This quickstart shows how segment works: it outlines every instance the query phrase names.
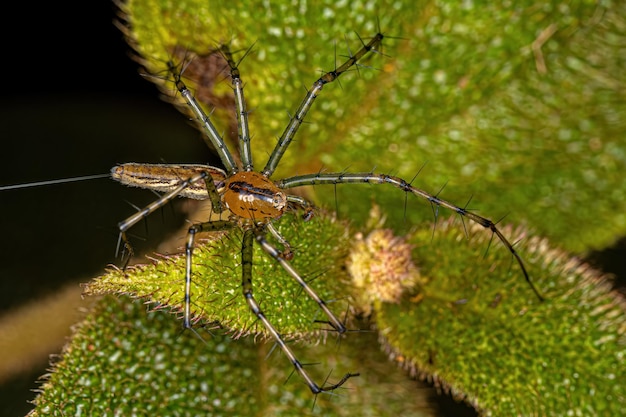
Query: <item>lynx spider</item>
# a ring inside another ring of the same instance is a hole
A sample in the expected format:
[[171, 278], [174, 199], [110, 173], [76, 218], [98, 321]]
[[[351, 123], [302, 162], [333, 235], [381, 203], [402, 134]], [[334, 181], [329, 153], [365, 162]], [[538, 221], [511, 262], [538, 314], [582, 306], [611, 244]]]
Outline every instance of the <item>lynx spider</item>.
[[[313, 206], [304, 198], [286, 193], [287, 189], [313, 185], [359, 183], [388, 184], [426, 200], [435, 207], [444, 207], [490, 230], [495, 234], [516, 260], [526, 280], [539, 299], [540, 295], [532, 283], [520, 256], [493, 221], [450, 203], [413, 186], [402, 178], [370, 172], [318, 173], [294, 176], [274, 181], [271, 177], [318, 95], [326, 84], [334, 82], [343, 73], [358, 65], [358, 61], [370, 53], [378, 53], [384, 34], [378, 33], [368, 42], [361, 40], [362, 46], [341, 65], [332, 71], [324, 73], [311, 87], [279, 139], [263, 170], [254, 172], [248, 126], [248, 116], [238, 64], [233, 59], [228, 46], [220, 46], [219, 51], [228, 63], [234, 92], [238, 128], [240, 165], [238, 165], [211, 121], [182, 80], [176, 66], [169, 62], [168, 68], [177, 90], [204, 130], [206, 142], [216, 150], [225, 169], [204, 165], [124, 164], [114, 167], [111, 172], [113, 178], [124, 184], [165, 192], [163, 196], [127, 219], [119, 223], [120, 235], [118, 246], [122, 243], [127, 250], [132, 251], [126, 233], [130, 228], [177, 196], [201, 200], [209, 199], [215, 213], [230, 212], [228, 219], [193, 224], [188, 230], [185, 246], [186, 257], [183, 328], [192, 328], [191, 297], [192, 261], [196, 235], [201, 232], [221, 231], [239, 227], [243, 230], [242, 257], [242, 291], [249, 308], [266, 329], [314, 394], [336, 389], [358, 373], [347, 373], [337, 383], [320, 385], [314, 382], [273, 324], [269, 321], [253, 295], [252, 282], [253, 246], [255, 242], [286, 271], [319, 306], [328, 319], [327, 324], [339, 334], [346, 333], [346, 327], [292, 266], [289, 261], [293, 256], [288, 243], [272, 224], [288, 210], [299, 209], [304, 211], [303, 218], [308, 221], [313, 214]], [[279, 250], [265, 239], [268, 231], [285, 249]]]

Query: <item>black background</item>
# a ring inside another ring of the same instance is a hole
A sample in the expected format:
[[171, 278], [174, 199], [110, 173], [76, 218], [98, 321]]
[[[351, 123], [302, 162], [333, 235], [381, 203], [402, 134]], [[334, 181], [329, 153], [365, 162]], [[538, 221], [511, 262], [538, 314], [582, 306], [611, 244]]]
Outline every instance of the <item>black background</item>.
[[[11, 40], [4, 50], [3, 83], [0, 112], [2, 147], [0, 170], [0, 185], [107, 173], [118, 162], [211, 162], [214, 156], [198, 138], [200, 134], [170, 105], [161, 101], [157, 89], [139, 74], [139, 65], [130, 58], [131, 52], [121, 33], [113, 24], [116, 10], [112, 2], [102, 0], [26, 7], [10, 14], [24, 22], [18, 31], [4, 27], [4, 39]], [[34, 271], [42, 268], [48, 275], [62, 269], [67, 276], [68, 264], [84, 262], [94, 264], [94, 272], [113, 260], [117, 236], [116, 223], [135, 211], [128, 203], [142, 206], [155, 198], [152, 193], [123, 187], [108, 178], [78, 183], [5, 191], [1, 193], [3, 241], [0, 293], [6, 297], [0, 308], [5, 310], [57, 287], [55, 280], [48, 277], [44, 280]], [[102, 241], [110, 248], [103, 253], [95, 246]], [[33, 280], [21, 290], [22, 285], [31, 275]], [[30, 261], [16, 262], [24, 254]]]
[[[106, 173], [118, 162], [185, 162], [212, 163], [215, 159], [201, 140], [197, 131], [170, 105], [160, 100], [158, 90], [139, 74], [139, 65], [129, 57], [131, 52], [121, 32], [113, 25], [116, 9], [111, 0], [73, 1], [66, 2], [13, 2], [3, 7], [1, 84], [0, 93], [0, 186], [35, 181]], [[108, 263], [116, 263], [117, 223], [135, 211], [129, 203], [142, 207], [156, 198], [150, 191], [126, 188], [107, 178], [84, 182], [0, 192], [0, 314], [55, 291], [64, 285], [85, 282], [101, 273]], [[30, 374], [20, 375], [0, 386], [0, 416], [24, 416], [32, 407], [27, 401], [35, 398], [36, 379], [45, 373], [47, 360]], [[149, 222], [148, 233], [139, 230], [149, 241], [134, 239], [133, 243], [138, 252], [163, 238], [164, 229], [176, 228], [183, 220], [168, 209]], [[54, 320], [52, 316], [40, 320]]]
[[[131, 51], [113, 22], [116, 10], [112, 2], [103, 0], [74, 2], [9, 3], [3, 7], [1, 80], [0, 99], [0, 132], [1, 144], [0, 185], [104, 173], [119, 162], [181, 162], [214, 163], [215, 159], [198, 138], [199, 134], [172, 106], [161, 101], [155, 87], [139, 75], [137, 63], [128, 57]], [[0, 192], [0, 222], [2, 234], [0, 256], [0, 314], [49, 293], [69, 282], [83, 282], [100, 273], [107, 263], [115, 263], [114, 253], [117, 237], [116, 223], [134, 211], [127, 201], [142, 206], [155, 199], [150, 192], [125, 188], [107, 178], [87, 182]], [[32, 407], [26, 402], [34, 398], [35, 380], [45, 372], [46, 362], [32, 373], [16, 377], [0, 388], [0, 416], [23, 416]], [[625, 275], [623, 263], [624, 241], [620, 246], [592, 256], [594, 260], [603, 264], [606, 270]], [[150, 225], [148, 236], [157, 239], [162, 236], [161, 226], [174, 228], [183, 220], [167, 213]], [[471, 411], [451, 407], [451, 416]], [[441, 408], [447, 410], [451, 403], [444, 403]]]

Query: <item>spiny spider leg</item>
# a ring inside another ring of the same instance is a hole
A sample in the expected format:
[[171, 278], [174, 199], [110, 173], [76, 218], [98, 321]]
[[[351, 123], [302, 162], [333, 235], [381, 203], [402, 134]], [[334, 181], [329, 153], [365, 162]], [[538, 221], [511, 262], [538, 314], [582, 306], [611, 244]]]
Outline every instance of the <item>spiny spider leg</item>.
[[284, 154], [299, 128], [317, 96], [322, 89], [324, 85], [334, 81], [351, 67], [368, 52], [373, 50], [382, 43], [383, 33], [378, 33], [366, 44], [339, 67], [332, 71], [326, 73], [315, 82], [310, 89], [286, 128], [281, 136], [268, 161], [262, 172], [265, 177], [270, 177], [277, 167], [280, 160]]
[[223, 189], [226, 174], [220, 169], [204, 165], [196, 165], [192, 164], [184, 165], [144, 164], [129, 163], [116, 166], [111, 170], [111, 177], [125, 185], [145, 188], [166, 193], [158, 199], [126, 219], [117, 224], [120, 231], [116, 250], [118, 254], [122, 243], [130, 258], [134, 252], [125, 232], [140, 221], [178, 196], [196, 199], [204, 199], [209, 198], [213, 205], [213, 209], [218, 213], [222, 211], [221, 202], [218, 193], [218, 189]]
[[152, 213], [166, 204], [174, 197], [178, 196], [184, 188], [188, 187], [190, 183], [205, 179], [209, 174], [202, 173], [183, 181], [173, 190], [126, 219], [118, 223], [118, 227], [120, 231], [117, 244], [116, 253], [119, 253], [120, 245], [123, 244], [124, 248], [129, 254], [129, 258], [132, 257], [133, 253], [132, 247], [126, 235], [126, 231], [141, 220], [147, 217]]
[[280, 252], [280, 256], [284, 259], [289, 260], [293, 259], [294, 255], [290, 244], [278, 231], [275, 227], [272, 222], [267, 222], [266, 229], [271, 233], [274, 238], [278, 240], [283, 247], [284, 248], [282, 252]]
[[187, 238], [185, 246], [186, 265], [185, 272], [184, 308], [183, 327], [190, 330], [192, 328], [191, 301], [192, 267], [193, 251], [195, 247], [195, 237], [197, 233], [206, 232], [213, 232], [222, 231], [233, 228], [236, 224], [228, 220], [218, 220], [209, 222], [194, 224], [188, 230]]
[[202, 109], [192, 94], [181, 79], [181, 75], [177, 70], [176, 66], [172, 62], [168, 62], [168, 71], [172, 74], [177, 89], [189, 106], [208, 136], [202, 136], [208, 146], [216, 150], [228, 174], [231, 175], [238, 171], [238, 168], [233, 157], [225, 145], [224, 141], [218, 133], [215, 127], [209, 118]]
[[345, 325], [331, 312], [327, 305], [314, 291], [306, 282], [287, 260], [283, 257], [281, 252], [279, 251], [266, 240], [262, 233], [258, 233], [256, 239], [259, 244], [260, 244], [264, 251], [274, 258], [283, 268], [290, 275], [319, 306], [329, 319], [329, 324], [340, 334], [345, 333], [346, 329]]
[[292, 188], [309, 185], [337, 184], [358, 183], [383, 184], [390, 184], [408, 193], [411, 193], [426, 200], [430, 203], [438, 207], [444, 207], [449, 209], [461, 216], [469, 219], [487, 229], [491, 230], [511, 253], [516, 260], [527, 282], [539, 300], [543, 302], [543, 298], [530, 279], [529, 275], [523, 262], [520, 256], [513, 246], [497, 227], [493, 221], [441, 199], [436, 196], [415, 187], [401, 178], [383, 174], [377, 174], [371, 173], [321, 173], [295, 176], [277, 181], [276, 184], [279, 188], [284, 189]]
[[358, 373], [347, 373], [338, 383], [329, 385], [321, 386], [315, 383], [304, 369], [302, 364], [287, 345], [280, 334], [269, 321], [254, 298], [252, 288], [252, 275], [253, 245], [255, 237], [257, 241], [267, 253], [280, 263], [283, 268], [303, 287], [309, 296], [315, 300], [329, 318], [331, 324], [337, 331], [341, 333], [345, 332], [345, 327], [334, 315], [328, 308], [325, 303], [306, 283], [289, 263], [282, 257], [280, 252], [266, 241], [260, 230], [246, 229], [244, 233], [242, 251], [242, 284], [244, 296], [251, 310], [263, 324], [267, 330], [274, 338], [281, 349], [288, 358], [298, 373], [304, 380], [314, 394], [318, 394], [325, 391], [331, 391], [336, 389], [352, 377], [358, 376]]
[[221, 45], [220, 51], [230, 67], [231, 73], [232, 86], [234, 91], [236, 109], [237, 113], [239, 144], [239, 152], [244, 171], [252, 171], [253, 167], [250, 143], [250, 137], [248, 123], [248, 114], [246, 108], [246, 104], [243, 91], [243, 83], [241, 79], [237, 63], [236, 64], [227, 45]]

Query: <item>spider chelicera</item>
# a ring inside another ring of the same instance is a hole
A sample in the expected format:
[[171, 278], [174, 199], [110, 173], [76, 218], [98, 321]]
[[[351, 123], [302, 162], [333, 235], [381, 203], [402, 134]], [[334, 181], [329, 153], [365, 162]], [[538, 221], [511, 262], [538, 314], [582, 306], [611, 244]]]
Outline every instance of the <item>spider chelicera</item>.
[[[238, 128], [240, 165], [236, 162], [213, 124], [184, 83], [176, 66], [170, 62], [168, 68], [178, 91], [206, 133], [205, 141], [217, 151], [225, 170], [207, 165], [124, 164], [112, 168], [112, 177], [126, 185], [146, 188], [165, 193], [162, 197], [119, 224], [121, 245], [131, 251], [126, 233], [132, 226], [177, 196], [201, 200], [210, 199], [214, 213], [223, 214], [225, 219], [194, 224], [189, 228], [185, 246], [186, 259], [183, 326], [192, 328], [191, 297], [193, 254], [196, 235], [201, 232], [223, 231], [237, 227], [243, 229], [242, 256], [242, 291], [249, 308], [261, 322], [314, 394], [338, 388], [357, 373], [347, 373], [338, 383], [321, 385], [314, 382], [273, 324], [269, 321], [253, 295], [252, 277], [253, 247], [255, 240], [268, 255], [275, 259], [317, 304], [327, 317], [327, 323], [339, 334], [345, 333], [347, 329], [289, 262], [293, 255], [289, 245], [272, 224], [288, 210], [302, 210], [304, 220], [310, 219], [314, 212], [312, 204], [302, 197], [285, 193], [288, 189], [312, 185], [357, 183], [388, 184], [426, 200], [436, 207], [445, 207], [493, 232], [515, 258], [531, 288], [541, 300], [540, 295], [533, 285], [518, 253], [492, 221], [412, 186], [410, 182], [397, 177], [370, 172], [352, 173], [319, 173], [289, 177], [275, 181], [271, 178], [317, 96], [325, 85], [337, 80], [340, 75], [357, 65], [358, 61], [369, 53], [377, 53], [384, 36], [380, 32], [367, 42], [362, 41], [362, 47], [335, 70], [323, 74], [311, 87], [279, 139], [263, 170], [254, 172], [248, 127], [248, 117], [239, 70], [227, 45], [220, 46], [219, 51], [229, 65], [234, 93]], [[283, 250], [278, 249], [264, 238], [268, 232], [283, 246]]]

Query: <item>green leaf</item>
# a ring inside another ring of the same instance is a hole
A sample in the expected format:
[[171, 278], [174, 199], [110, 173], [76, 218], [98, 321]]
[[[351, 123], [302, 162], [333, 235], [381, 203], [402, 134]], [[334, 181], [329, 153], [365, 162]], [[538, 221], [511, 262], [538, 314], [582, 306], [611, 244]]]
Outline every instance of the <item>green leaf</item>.
[[[126, 297], [103, 297], [83, 323], [63, 353], [63, 360], [56, 364], [37, 399], [37, 407], [29, 416], [110, 415], [224, 416], [259, 415], [286, 416], [317, 415], [349, 416], [354, 415], [404, 415], [418, 417], [431, 415], [432, 408], [423, 399], [415, 398], [415, 384], [405, 378], [400, 371], [386, 366], [375, 366], [386, 361], [379, 349], [365, 349], [361, 347], [375, 344], [376, 334], [362, 332], [360, 345], [348, 340], [339, 348], [333, 343], [305, 347], [309, 356], [325, 358], [325, 363], [354, 369], [361, 363], [375, 364], [349, 389], [338, 390], [333, 396], [321, 395], [315, 400], [306, 386], [285, 366], [285, 359], [272, 350], [272, 344], [255, 341], [253, 337], [232, 338], [217, 331], [210, 334], [199, 329], [202, 339], [192, 332], [182, 332], [179, 321], [165, 311], [147, 311], [140, 301], [133, 302]], [[328, 369], [311, 365], [306, 368], [318, 379], [326, 378]], [[406, 404], [405, 395], [414, 398], [411, 404]], [[329, 378], [340, 378], [336, 370]], [[304, 349], [299, 342], [294, 349]]]
[[[320, 396], [311, 414], [336, 415], [428, 415], [432, 411], [409, 380], [402, 380], [395, 362], [410, 370], [410, 374], [425, 377], [486, 413], [495, 415], [618, 414], [623, 407], [625, 370], [621, 365], [626, 354], [624, 302], [597, 273], [561, 252], [549, 248], [548, 242], [535, 237], [520, 245], [529, 255], [527, 265], [548, 300], [539, 302], [511, 261], [510, 255], [498, 248], [482, 251], [490, 237], [475, 227], [469, 230], [472, 241], [483, 245], [468, 246], [463, 224], [450, 219], [439, 224], [435, 238], [429, 230], [419, 230], [410, 235], [411, 259], [419, 264], [419, 279], [395, 302], [376, 299], [382, 293], [373, 284], [366, 289], [373, 298], [373, 322], [391, 362], [381, 357], [369, 322], [350, 319], [348, 327], [365, 331], [350, 333], [338, 346], [332, 343], [332, 335], [315, 330], [316, 305], [298, 292], [296, 287], [280, 272], [259, 258], [256, 295], [270, 318], [291, 336], [299, 332], [295, 348], [304, 363], [321, 362], [307, 368], [318, 382], [324, 380], [326, 370], [332, 370], [331, 380], [336, 380], [345, 372], [361, 372], [333, 396]], [[37, 400], [38, 415], [64, 415], [86, 410], [89, 414], [134, 413], [151, 410], [170, 415], [218, 414], [243, 415], [277, 413], [299, 415], [310, 410], [313, 398], [307, 387], [295, 376], [289, 377], [291, 365], [277, 352], [267, 357], [272, 346], [241, 335], [256, 330], [251, 313], [237, 306], [243, 297], [220, 296], [220, 291], [240, 291], [231, 278], [239, 271], [222, 276], [202, 274], [194, 278], [193, 305], [205, 326], [183, 334], [180, 323], [161, 309], [183, 307], [181, 266], [172, 268], [183, 258], [168, 258], [148, 266], [129, 268], [126, 275], [115, 270], [90, 284], [87, 291], [152, 292], [150, 299], [163, 301], [149, 312], [136, 303], [106, 297], [78, 331]], [[333, 230], [338, 237], [345, 227], [324, 216], [313, 226], [289, 217], [291, 238], [297, 237], [306, 246], [325, 246], [314, 232]], [[356, 301], [363, 298], [356, 285], [337, 278], [337, 270], [319, 276], [310, 284], [329, 300], [344, 300], [350, 291]], [[194, 264], [213, 269], [215, 261], [228, 271], [221, 242], [237, 240], [237, 233], [200, 246]], [[375, 255], [394, 255], [404, 243], [396, 239], [387, 248], [381, 241]], [[306, 262], [294, 257], [294, 264], [307, 271]], [[506, 229], [508, 233], [518, 237], [525, 231]], [[160, 291], [172, 291], [168, 299], [158, 295]], [[373, 261], [367, 265], [373, 272], [377, 267]], [[394, 259], [382, 256], [388, 266]], [[337, 311], [338, 301], [329, 305]], [[215, 320], [227, 328], [221, 331]]]
[[[432, 236], [429, 230], [419, 230], [409, 237], [415, 246], [413, 258], [419, 261], [423, 284], [418, 292], [407, 293], [400, 303], [377, 303], [375, 310], [377, 324], [388, 350], [402, 357], [411, 372], [427, 376], [487, 414], [500, 415], [619, 415], [624, 406], [626, 369], [623, 365], [626, 354], [626, 320], [624, 299], [612, 292], [610, 284], [595, 271], [550, 246], [547, 240], [535, 237], [526, 240], [517, 248], [526, 254], [527, 265], [536, 285], [541, 289], [547, 301], [539, 302], [515, 267], [511, 268], [511, 257], [504, 251], [491, 249], [481, 261], [483, 252], [458, 243], [466, 237], [463, 227], [457, 222], [446, 221], [439, 224], [436, 235], [428, 245], [422, 244]], [[475, 226], [470, 232], [472, 241], [488, 245], [489, 236]], [[523, 229], [506, 228], [508, 234], [520, 239], [526, 233]], [[459, 258], [465, 259], [466, 263], [456, 264]], [[455, 264], [454, 268], [441, 267]]]
[[[242, 232], [238, 229], [224, 233], [213, 234], [193, 252], [194, 266], [192, 281], [192, 316], [207, 322], [216, 322], [239, 336], [249, 334], [265, 334], [266, 330], [251, 312], [242, 294], [241, 259]], [[338, 222], [326, 215], [320, 215], [308, 222], [303, 221], [294, 214], [287, 214], [274, 224], [286, 240], [296, 243], [293, 266], [306, 280], [310, 280], [317, 294], [325, 300], [336, 300], [331, 305], [336, 312], [343, 312], [348, 308], [347, 300], [339, 295], [349, 286], [348, 277], [343, 266], [349, 245], [346, 225]], [[311, 331], [312, 327], [324, 328], [314, 324], [313, 319], [325, 320], [318, 305], [304, 293], [300, 285], [272, 258], [256, 244], [253, 262], [253, 291], [265, 312], [287, 338], [300, 338]], [[86, 294], [127, 293], [137, 297], [149, 298], [169, 307], [174, 306], [183, 312], [184, 304], [185, 255], [155, 258], [151, 265], [131, 267], [124, 271], [115, 268], [86, 287]], [[324, 269], [320, 270], [319, 259], [325, 259]], [[318, 279], [321, 273], [333, 279]]]
[[[262, 250], [255, 250], [254, 292], [271, 319], [289, 339], [297, 339], [298, 354], [322, 365], [310, 368], [319, 382], [333, 368], [332, 380], [348, 372], [361, 372], [333, 396], [321, 396], [312, 412], [327, 415], [410, 415], [428, 411], [409, 380], [397, 381], [396, 363], [448, 390], [487, 415], [617, 415], [625, 406], [625, 302], [600, 275], [561, 250], [580, 252], [608, 245], [626, 232], [626, 186], [622, 177], [626, 167], [624, 77], [626, 25], [624, 4], [590, 2], [497, 4], [472, 2], [372, 3], [346, 2], [259, 5], [192, 1], [181, 4], [146, 0], [122, 4], [122, 15], [129, 22], [128, 37], [150, 77], [175, 104], [182, 104], [165, 72], [169, 59], [179, 64], [192, 54], [204, 56], [226, 41], [236, 53], [248, 103], [255, 165], [259, 170], [305, 92], [323, 69], [330, 70], [362, 45], [354, 30], [365, 40], [382, 29], [385, 48], [323, 90], [272, 179], [326, 170], [332, 172], [381, 170], [410, 180], [419, 172], [414, 185], [437, 195], [461, 206], [473, 195], [469, 209], [479, 208], [482, 215], [531, 228], [505, 227], [504, 232], [524, 259], [532, 280], [547, 300], [539, 302], [509, 252], [487, 232], [466, 222], [433, 219], [433, 208], [390, 186], [343, 185], [306, 190], [307, 196], [350, 222], [349, 226], [322, 212], [310, 223], [289, 215], [276, 224], [297, 250], [293, 263], [336, 314], [349, 310], [349, 328], [369, 331], [347, 334], [339, 348], [313, 346], [330, 336], [313, 321], [323, 319], [317, 306]], [[311, 410], [312, 395], [296, 376], [280, 387], [292, 368], [279, 353], [265, 359], [268, 347], [252, 343], [265, 334], [241, 297], [240, 233], [235, 230], [199, 246], [194, 253], [192, 308], [199, 325], [225, 328], [225, 335], [249, 336], [230, 341], [219, 329], [209, 337], [199, 328], [205, 344], [189, 332], [178, 335], [180, 323], [161, 313], [139, 314], [136, 303], [106, 298], [80, 328], [37, 400], [37, 414], [167, 414], [300, 415]], [[144, 266], [125, 271], [113, 270], [89, 285], [90, 292], [128, 294], [179, 313], [184, 306], [184, 257], [161, 257]], [[184, 79], [197, 94], [206, 92], [218, 126], [232, 140], [233, 115], [228, 104], [230, 86], [216, 73], [204, 80], [189, 66]], [[368, 261], [363, 263], [363, 243], [384, 230]], [[379, 359], [374, 329], [393, 362]], [[373, 220], [369, 218], [374, 202], [383, 210]]]

